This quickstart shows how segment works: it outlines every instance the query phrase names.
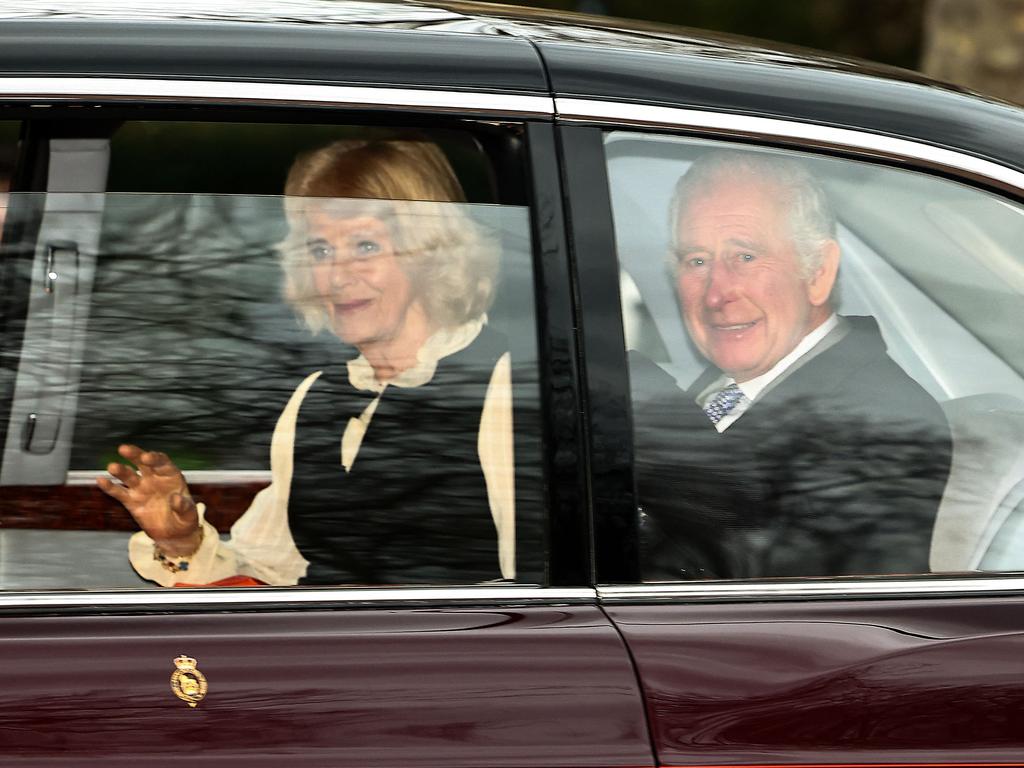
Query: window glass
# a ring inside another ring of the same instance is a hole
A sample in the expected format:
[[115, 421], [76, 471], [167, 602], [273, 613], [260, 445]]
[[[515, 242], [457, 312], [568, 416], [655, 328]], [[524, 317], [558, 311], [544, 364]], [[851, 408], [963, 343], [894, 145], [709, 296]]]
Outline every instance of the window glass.
[[670, 136], [612, 132], [605, 138], [621, 275], [623, 319], [629, 353], [644, 580], [651, 581], [908, 574], [1024, 570], [1024, 353], [1019, 330], [1024, 324], [1024, 264], [1017, 245], [1024, 234], [1024, 209], [1018, 204], [952, 181], [872, 164]]
[[2, 231], [8, 207], [8, 194], [14, 174], [20, 128], [20, 122], [0, 121], [0, 231]]
[[[252, 180], [253, 194], [219, 191], [216, 180], [194, 181], [202, 175], [194, 166], [154, 191], [135, 191], [130, 168], [141, 160], [148, 135], [176, 134], [160, 125], [128, 125], [129, 149], [116, 136], [110, 151], [109, 186], [134, 191], [35, 194], [39, 236], [20, 263], [20, 290], [29, 294], [19, 353], [5, 359], [14, 394], [3, 457], [4, 514], [17, 530], [5, 532], [20, 554], [0, 563], [2, 588], [141, 586], [188, 584], [464, 584], [497, 581], [537, 583], [543, 562], [538, 394], [528, 209], [518, 205], [469, 201], [442, 141], [423, 134], [339, 129], [322, 144], [327, 129], [300, 125], [289, 162], [268, 161], [275, 194], [265, 180]], [[243, 128], [249, 153], [260, 156], [259, 136], [280, 136], [283, 127]], [[475, 179], [488, 179], [492, 160], [477, 149]], [[206, 132], [226, 141], [232, 126], [216, 124]], [[199, 127], [171, 126], [200, 136]], [[171, 152], [174, 166], [188, 159]]]

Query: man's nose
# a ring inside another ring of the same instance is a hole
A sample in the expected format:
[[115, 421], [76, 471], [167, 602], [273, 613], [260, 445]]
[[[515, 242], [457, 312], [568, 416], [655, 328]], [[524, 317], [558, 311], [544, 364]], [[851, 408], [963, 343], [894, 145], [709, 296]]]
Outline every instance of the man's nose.
[[704, 302], [707, 307], [715, 309], [720, 307], [735, 299], [737, 295], [737, 278], [733, 269], [724, 259], [716, 258], [711, 261], [705, 288]]

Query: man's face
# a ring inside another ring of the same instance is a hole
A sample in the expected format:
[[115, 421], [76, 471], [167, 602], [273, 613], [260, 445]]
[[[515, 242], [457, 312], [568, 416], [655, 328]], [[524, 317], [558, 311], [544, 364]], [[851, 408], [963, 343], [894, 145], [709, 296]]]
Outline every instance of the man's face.
[[789, 231], [785, 209], [777, 202], [778, 190], [770, 183], [748, 176], [716, 179], [680, 211], [677, 234], [679, 266], [677, 284], [684, 322], [693, 341], [709, 361], [741, 383], [767, 372], [830, 314], [826, 304], [832, 280], [822, 287], [820, 276], [807, 280], [802, 277], [800, 261]]

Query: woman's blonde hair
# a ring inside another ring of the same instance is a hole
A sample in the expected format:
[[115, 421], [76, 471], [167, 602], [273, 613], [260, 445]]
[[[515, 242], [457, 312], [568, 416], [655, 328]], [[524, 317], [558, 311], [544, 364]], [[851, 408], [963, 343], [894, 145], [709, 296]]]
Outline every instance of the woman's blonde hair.
[[[284, 190], [284, 206], [290, 232], [278, 246], [285, 275], [284, 295], [314, 333], [327, 326], [327, 315], [314, 287], [307, 243], [307, 212], [311, 206], [310, 198], [336, 198], [347, 216], [372, 215], [388, 223], [397, 255], [400, 263], [430, 318], [443, 327], [453, 327], [484, 314], [492, 301], [499, 257], [497, 242], [484, 236], [465, 210], [464, 192], [442, 151], [433, 142], [416, 140], [340, 140], [298, 156], [289, 171]], [[366, 202], [345, 203], [349, 199]]]

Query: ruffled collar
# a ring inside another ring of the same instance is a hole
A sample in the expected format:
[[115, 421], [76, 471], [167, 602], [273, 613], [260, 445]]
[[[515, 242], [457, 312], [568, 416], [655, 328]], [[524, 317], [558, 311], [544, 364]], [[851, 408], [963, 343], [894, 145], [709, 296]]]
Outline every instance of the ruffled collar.
[[377, 392], [382, 392], [387, 385], [408, 388], [421, 386], [429, 382], [435, 373], [438, 361], [467, 347], [479, 334], [486, 321], [486, 317], [481, 317], [455, 327], [442, 329], [430, 336], [417, 353], [417, 363], [386, 382], [378, 381], [371, 365], [362, 354], [346, 364], [350, 383], [358, 390]]

